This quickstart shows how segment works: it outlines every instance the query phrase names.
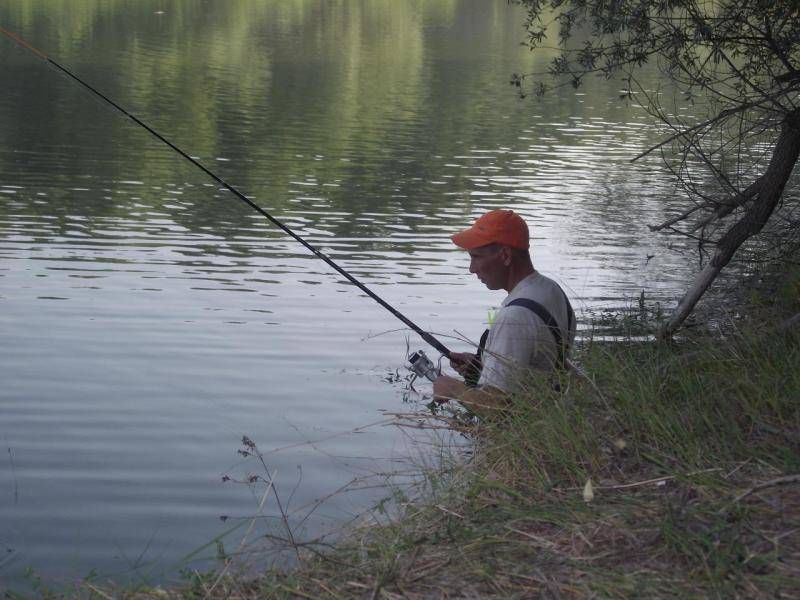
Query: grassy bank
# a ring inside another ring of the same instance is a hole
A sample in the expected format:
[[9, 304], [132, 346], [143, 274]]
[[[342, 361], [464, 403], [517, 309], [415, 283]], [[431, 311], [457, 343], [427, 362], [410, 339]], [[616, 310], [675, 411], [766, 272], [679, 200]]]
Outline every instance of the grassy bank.
[[592, 382], [574, 378], [565, 393], [555, 393], [546, 385], [531, 383], [528, 396], [518, 399], [508, 417], [475, 430], [476, 452], [469, 462], [429, 472], [425, 493], [401, 507], [401, 516], [385, 525], [359, 528], [325, 556], [311, 556], [293, 571], [271, 571], [252, 581], [199, 576], [183, 594], [192, 596], [277, 597], [592, 597], [789, 597], [800, 584], [800, 328], [780, 324], [800, 310], [800, 273], [794, 272], [777, 289], [752, 295], [748, 317], [733, 326], [735, 333], [724, 339], [699, 335], [674, 343], [588, 342], [577, 358]]
[[800, 311], [800, 272], [794, 271], [778, 288], [752, 296], [747, 318], [735, 323], [726, 338], [697, 335], [672, 343], [635, 342], [622, 336], [616, 343], [588, 341], [576, 358], [590, 379], [574, 378], [562, 394], [533, 381], [505, 419], [481, 425], [469, 433], [476, 442], [473, 456], [426, 472], [426, 483], [415, 500], [398, 505], [399, 516], [382, 525], [356, 528], [333, 549], [320, 554], [305, 551], [296, 569], [267, 571], [255, 579], [234, 576], [196, 575], [183, 590], [136, 592], [139, 597], [325, 598], [504, 597], [789, 597], [797, 593], [800, 575], [800, 324], [786, 326], [786, 320]]

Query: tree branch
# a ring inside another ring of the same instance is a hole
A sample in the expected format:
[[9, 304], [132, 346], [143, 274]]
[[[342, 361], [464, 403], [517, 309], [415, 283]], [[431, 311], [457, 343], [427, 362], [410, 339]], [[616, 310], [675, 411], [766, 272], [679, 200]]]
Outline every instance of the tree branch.
[[716, 211], [705, 219], [699, 222], [693, 227], [692, 231], [705, 227], [729, 215], [737, 208], [743, 205], [757, 195], [762, 187], [763, 183], [763, 175], [752, 183], [744, 190], [723, 203]]
[[704, 205], [695, 205], [694, 207], [658, 225], [647, 226], [651, 232], [657, 232], [665, 229], [672, 228], [672, 226], [684, 220], [694, 213], [700, 210], [708, 209], [708, 207]]
[[728, 263], [738, 249], [747, 239], [760, 232], [779, 202], [784, 188], [800, 155], [800, 110], [796, 110], [788, 116], [783, 125], [768, 168], [763, 177], [763, 181], [758, 200], [751, 205], [742, 218], [733, 225], [718, 242], [714, 254], [709, 262], [696, 278], [694, 283], [681, 300], [670, 318], [662, 328], [660, 333], [664, 338], [674, 333], [692, 311], [701, 297]]
[[634, 162], [648, 155], [654, 151], [676, 140], [690, 135], [698, 131], [715, 124], [729, 117], [755, 107], [756, 103], [749, 102], [733, 108], [723, 110], [715, 116], [709, 119], [684, 130], [682, 130], [651, 147], [630, 160], [630, 162]]

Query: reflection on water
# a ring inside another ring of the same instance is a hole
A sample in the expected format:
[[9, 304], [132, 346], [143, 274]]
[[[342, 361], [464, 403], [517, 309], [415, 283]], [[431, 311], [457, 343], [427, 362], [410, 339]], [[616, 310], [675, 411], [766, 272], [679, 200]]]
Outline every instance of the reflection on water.
[[[406, 344], [422, 347], [393, 317], [186, 162], [4, 38], [0, 43], [0, 333], [0, 433], [7, 457], [0, 472], [0, 545], [9, 551], [0, 564], [0, 578], [15, 582], [26, 565], [54, 578], [83, 576], [92, 568], [121, 577], [163, 578], [181, 558], [227, 528], [218, 515], [253, 515], [258, 504], [246, 489], [220, 483], [221, 475], [248, 469], [236, 452], [243, 434], [264, 449], [290, 447], [270, 457], [279, 492], [301, 508], [365, 473], [384, 472], [426, 446], [395, 428], [377, 427], [338, 436], [402, 408], [402, 386], [391, 376], [402, 367]], [[632, 166], [627, 161], [657, 138], [642, 117], [618, 102], [613, 81], [542, 101], [519, 101], [507, 84], [509, 73], [544, 68], [548, 59], [520, 48], [522, 15], [502, 0], [316, 2], [309, 0], [246, 2], [88, 0], [77, 4], [12, 0], [0, 6], [0, 24], [23, 35], [181, 146], [345, 267], [420, 325], [447, 336], [478, 337], [485, 308], [501, 300], [468, 275], [466, 257], [453, 250], [448, 237], [488, 208], [511, 207], [523, 214], [533, 229], [535, 265], [564, 283], [581, 309], [622, 303], [645, 287], [654, 299], [671, 300], [687, 275], [646, 229], [661, 218], [667, 179], [649, 159]], [[310, 536], [342, 522], [386, 493], [370, 488], [332, 498], [304, 523]], [[467, 344], [448, 337], [454, 349]]]

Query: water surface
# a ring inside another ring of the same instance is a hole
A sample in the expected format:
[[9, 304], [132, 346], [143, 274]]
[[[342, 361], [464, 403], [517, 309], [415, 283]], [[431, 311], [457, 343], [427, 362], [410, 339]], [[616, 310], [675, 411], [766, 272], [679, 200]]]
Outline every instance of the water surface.
[[[402, 382], [394, 381], [404, 362], [407, 338], [415, 349], [424, 344], [391, 315], [188, 163], [6, 38], [0, 40], [0, 438], [0, 581], [18, 583], [25, 566], [60, 584], [89, 574], [155, 582], [174, 576], [183, 558], [232, 526], [219, 515], [255, 515], [260, 497], [221, 478], [262, 471], [236, 453], [245, 434], [265, 451], [289, 447], [267, 457], [277, 490], [297, 523], [310, 504], [357, 477], [379, 474], [360, 490], [334, 496], [303, 523], [309, 537], [345, 522], [387, 494], [380, 475], [425, 455], [427, 447], [407, 431], [376, 425], [389, 412], [409, 410]], [[600, 81], [538, 101], [518, 99], [507, 82], [511, 73], [545, 69], [549, 55], [531, 55], [523, 46], [522, 14], [503, 0], [404, 1], [86, 0], [80, 3], [9, 1], [0, 6], [0, 25], [17, 32], [178, 144], [330, 256], [424, 328], [448, 336], [479, 337], [487, 308], [503, 300], [468, 274], [466, 257], [451, 246], [448, 237], [487, 209], [509, 206], [523, 214], [531, 226], [535, 266], [564, 284], [586, 323], [587, 310], [625, 303], [645, 289], [652, 300], [673, 301], [686, 278], [682, 262], [646, 229], [664, 216], [663, 200], [672, 190], [655, 157], [631, 165], [628, 160], [658, 139], [647, 118], [619, 101], [616, 81]], [[273, 518], [279, 513], [271, 497], [262, 510]], [[447, 339], [454, 349], [467, 349], [467, 342]], [[280, 531], [279, 519], [258, 524]]]

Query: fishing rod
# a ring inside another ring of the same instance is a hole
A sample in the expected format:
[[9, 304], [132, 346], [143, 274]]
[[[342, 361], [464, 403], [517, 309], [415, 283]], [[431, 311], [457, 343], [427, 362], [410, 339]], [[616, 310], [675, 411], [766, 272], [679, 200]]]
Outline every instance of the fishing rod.
[[[279, 220], [271, 215], [224, 180], [145, 123], [63, 66], [16, 34], [0, 26], [0, 33], [11, 39], [18, 45], [57, 69], [140, 126], [198, 168], [233, 194], [240, 200], [255, 210], [302, 245], [382, 306], [419, 335], [426, 342], [446, 357], [450, 358], [450, 350], [431, 334], [425, 331], [367, 287], [329, 257], [304, 239]], [[435, 378], [432, 364], [421, 350], [409, 356], [412, 371], [431, 380]]]

